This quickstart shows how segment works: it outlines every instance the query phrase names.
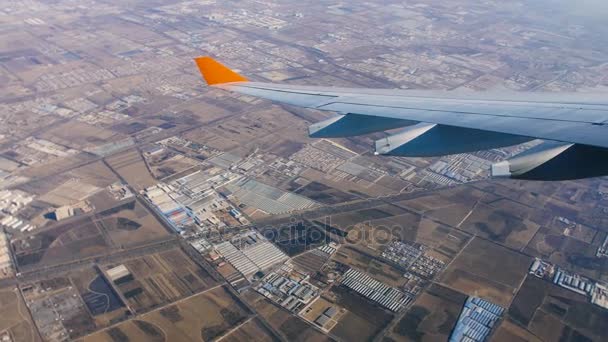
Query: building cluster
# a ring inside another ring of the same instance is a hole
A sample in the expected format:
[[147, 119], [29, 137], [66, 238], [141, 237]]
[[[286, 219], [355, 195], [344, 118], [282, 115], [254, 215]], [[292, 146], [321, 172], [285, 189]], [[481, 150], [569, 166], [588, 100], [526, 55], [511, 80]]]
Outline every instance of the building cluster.
[[256, 291], [283, 307], [292, 312], [298, 312], [315, 298], [319, 295], [319, 289], [307, 281], [308, 277], [298, 272], [294, 271], [291, 266], [284, 264], [281, 268], [274, 272], [269, 273], [255, 285]]
[[501, 317], [504, 312], [504, 308], [485, 300], [474, 297], [468, 297], [462, 311], [451, 335], [448, 342], [459, 342], [463, 341], [472, 342], [481, 342], [486, 341], [494, 326]]
[[144, 190], [145, 198], [154, 205], [158, 212], [162, 214], [175, 230], [181, 233], [187, 227], [194, 227], [199, 231], [207, 231], [227, 226], [222, 218], [222, 213], [226, 213], [241, 224], [248, 224], [247, 219], [235, 208], [214, 190], [239, 177], [235, 174], [230, 172], [223, 172], [213, 175], [208, 172], [199, 170], [169, 183], [160, 183]]
[[119, 182], [111, 185], [107, 188], [108, 191], [113, 197], [116, 201], [120, 201], [135, 197], [134, 196], [134, 195], [129, 189], [127, 185]]
[[6, 331], [0, 332], [0, 342], [13, 342], [13, 339], [9, 331], [8, 330], [4, 330]]
[[532, 265], [530, 266], [529, 273], [537, 277], [551, 282], [556, 285], [582, 295], [588, 297], [592, 303], [608, 310], [608, 284], [598, 282], [558, 267], [546, 261], [536, 258]]
[[597, 257], [608, 257], [608, 235], [607, 235], [604, 240], [602, 244], [598, 247], [596, 254]]
[[592, 291], [591, 296], [591, 303], [606, 309], [608, 309], [608, 284], [596, 283]]
[[334, 154], [318, 148], [312, 145], [309, 145], [292, 155], [291, 159], [305, 165], [323, 172], [327, 172], [336, 168], [346, 161], [345, 159], [339, 155]]
[[531, 274], [537, 277], [542, 279], [549, 278], [553, 275], [555, 270], [553, 264], [550, 263], [538, 258], [535, 258], [535, 260], [530, 267], [529, 272]]
[[14, 267], [10, 247], [10, 243], [4, 231], [0, 230], [0, 279], [5, 278], [12, 277], [14, 274]]
[[404, 293], [394, 288], [388, 286], [371, 277], [366, 274], [351, 268], [344, 273], [341, 284], [374, 302], [394, 312], [398, 311], [405, 305], [409, 304], [414, 299], [409, 295]]
[[48, 162], [54, 159], [67, 157], [79, 153], [79, 151], [57, 144], [47, 140], [30, 137], [20, 141], [12, 146], [10, 154], [14, 156], [16, 161], [24, 165], [31, 166]]
[[234, 237], [229, 241], [225, 241], [215, 245], [214, 250], [219, 256], [223, 257], [225, 261], [229, 263], [248, 280], [251, 280], [256, 273], [266, 271], [277, 265], [281, 265], [289, 259], [287, 255], [256, 231], [248, 231]]
[[437, 274], [442, 271], [446, 263], [432, 256], [427, 253], [428, 248], [423, 245], [415, 243], [408, 243], [400, 241], [393, 241], [384, 247], [382, 253], [382, 257], [392, 262], [413, 273], [426, 278], [431, 279]]
[[12, 231], [26, 232], [34, 230], [36, 226], [16, 216], [17, 212], [18, 212], [34, 200], [34, 196], [19, 190], [2, 190], [0, 193], [0, 227], [3, 227]]
[[197, 236], [189, 239], [189, 243], [199, 254], [203, 255], [212, 248], [213, 248], [213, 245], [206, 239], [203, 237]]
[[423, 245], [406, 243], [401, 241], [393, 241], [385, 246], [382, 252], [382, 257], [392, 262], [405, 268], [409, 268], [423, 253], [424, 249], [425, 249]]
[[588, 279], [577, 274], [571, 273], [561, 268], [557, 268], [554, 274], [553, 283], [577, 293], [582, 294], [580, 295], [591, 296], [595, 283], [589, 279]]
[[444, 157], [429, 167], [430, 170], [451, 180], [456, 183], [466, 183], [479, 178], [485, 172], [490, 169], [492, 162], [488, 160], [472, 154], [461, 154]]

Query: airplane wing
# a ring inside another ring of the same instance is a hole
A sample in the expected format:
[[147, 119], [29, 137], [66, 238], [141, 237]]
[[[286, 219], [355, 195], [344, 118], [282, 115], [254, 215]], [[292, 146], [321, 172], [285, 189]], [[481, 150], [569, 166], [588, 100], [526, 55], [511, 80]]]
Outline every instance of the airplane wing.
[[608, 95], [587, 94], [529, 93], [496, 94], [484, 93], [464, 93], [433, 91], [389, 90], [303, 86], [252, 82], [209, 57], [200, 57], [195, 60], [209, 86], [291, 105], [340, 113], [335, 117], [310, 125], [309, 132], [312, 137], [347, 137], [398, 128], [403, 130], [375, 142], [376, 154], [414, 157], [442, 155], [469, 152], [513, 145], [536, 139], [547, 141], [511, 159], [492, 165], [492, 175], [524, 179], [552, 180], [575, 179], [608, 175]]

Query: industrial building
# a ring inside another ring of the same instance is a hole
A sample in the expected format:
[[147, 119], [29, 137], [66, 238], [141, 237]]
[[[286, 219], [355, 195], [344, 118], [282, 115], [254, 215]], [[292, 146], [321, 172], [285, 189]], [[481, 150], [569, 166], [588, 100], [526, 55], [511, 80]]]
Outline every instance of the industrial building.
[[60, 221], [67, 218], [71, 217], [75, 215], [75, 211], [73, 207], [68, 205], [69, 206], [63, 206], [55, 210], [54, 214], [55, 218], [56, 221]]
[[[192, 227], [197, 226], [203, 230], [207, 230], [211, 227], [220, 228], [226, 225], [214, 213], [223, 209], [242, 224], [248, 223], [244, 217], [217, 193], [215, 189], [235, 179], [237, 175], [217, 169], [193, 172], [168, 184], [160, 183], [145, 190], [144, 195], [172, 225], [177, 231], [181, 232], [183, 228], [188, 226]], [[222, 171], [217, 174], [213, 171]]]
[[596, 283], [593, 289], [591, 300], [591, 303], [599, 306], [605, 309], [608, 309], [608, 284], [602, 283], [604, 284]]
[[485, 341], [490, 334], [494, 326], [501, 317], [505, 309], [486, 300], [474, 297], [469, 297], [466, 301], [460, 316], [448, 341], [453, 342], [467, 341], [472, 342], [478, 341], [480, 342]]
[[225, 186], [229, 193], [230, 197], [241, 203], [258, 209], [270, 214], [280, 214], [298, 210], [303, 210], [317, 206], [317, 203], [305, 197], [282, 190], [259, 182], [253, 179], [244, 177]]
[[256, 291], [288, 310], [294, 312], [298, 312], [315, 298], [319, 295], [319, 289], [308, 282], [306, 277], [296, 272], [289, 266], [286, 265], [275, 272], [272, 272], [265, 276], [255, 287]]
[[396, 313], [402, 306], [409, 304], [412, 300], [412, 297], [394, 288], [388, 286], [378, 281], [363, 273], [351, 268], [345, 272], [342, 280], [342, 284], [363, 296]]
[[215, 245], [215, 250], [248, 279], [250, 279], [253, 275], [259, 271], [265, 271], [276, 265], [284, 263], [289, 257], [260, 234], [255, 231], [249, 231], [234, 238], [230, 241], [226, 241]]
[[318, 325], [322, 328], [324, 328], [339, 312], [339, 311], [336, 307], [332, 306], [330, 306], [321, 313], [314, 321], [314, 323]]
[[553, 274], [554, 274], [554, 269], [553, 265], [538, 258], [535, 258], [535, 260], [531, 266], [529, 270], [529, 274], [531, 274], [537, 277], [542, 279]]
[[123, 264], [107, 270], [106, 273], [109, 279], [114, 283], [119, 283], [120, 281], [132, 276], [131, 273], [124, 264]]
[[572, 274], [565, 270], [557, 268], [554, 275], [553, 282], [558, 285], [562, 287], [583, 295], [587, 296], [591, 296], [593, 291], [594, 283], [590, 280], [581, 276], [576, 274]]

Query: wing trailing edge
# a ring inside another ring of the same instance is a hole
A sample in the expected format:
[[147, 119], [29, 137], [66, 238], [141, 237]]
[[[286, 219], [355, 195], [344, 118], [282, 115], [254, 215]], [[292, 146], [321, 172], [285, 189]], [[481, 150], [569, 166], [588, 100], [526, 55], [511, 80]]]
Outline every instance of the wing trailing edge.
[[469, 93], [352, 88], [338, 88], [251, 82], [241, 75], [209, 57], [197, 57], [195, 62], [208, 85], [226, 90], [296, 106], [340, 113], [339, 115], [311, 125], [308, 130], [311, 137], [347, 137], [405, 127], [402, 131], [375, 142], [377, 154], [413, 157], [446, 155], [514, 145], [535, 139], [543, 139], [545, 142], [515, 157], [493, 165], [492, 176], [534, 180], [562, 180], [595, 177], [608, 175], [608, 102], [606, 94], [556, 93], [513, 93], [509, 94]]

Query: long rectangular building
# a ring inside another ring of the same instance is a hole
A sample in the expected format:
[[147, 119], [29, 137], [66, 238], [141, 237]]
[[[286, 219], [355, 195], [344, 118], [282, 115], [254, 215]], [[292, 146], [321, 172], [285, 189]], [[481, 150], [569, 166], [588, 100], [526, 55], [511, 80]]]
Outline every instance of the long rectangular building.
[[402, 306], [411, 302], [412, 297], [394, 288], [390, 287], [367, 275], [351, 268], [343, 275], [342, 284], [369, 299], [394, 312], [398, 311]]

